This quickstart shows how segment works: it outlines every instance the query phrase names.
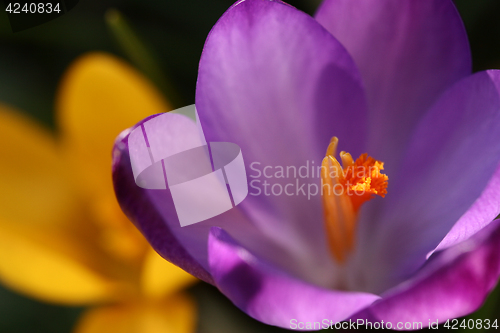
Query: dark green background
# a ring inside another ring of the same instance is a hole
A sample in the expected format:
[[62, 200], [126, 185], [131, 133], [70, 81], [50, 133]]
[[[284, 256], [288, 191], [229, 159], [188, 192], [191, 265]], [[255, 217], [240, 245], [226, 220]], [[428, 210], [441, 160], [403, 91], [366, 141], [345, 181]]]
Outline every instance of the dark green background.
[[[38, 119], [54, 130], [53, 116], [54, 96], [61, 76], [65, 69], [78, 55], [91, 50], [102, 50], [127, 58], [110, 33], [104, 21], [105, 12], [110, 8], [116, 8], [122, 12], [138, 35], [156, 58], [163, 72], [167, 74], [171, 82], [178, 90], [181, 100], [186, 104], [194, 104], [194, 93], [199, 59], [206, 36], [215, 22], [234, 1], [228, 0], [142, 0], [82, 0], [73, 10], [51, 22], [22, 32], [12, 33], [5, 12], [0, 11], [0, 101], [13, 105]], [[45, 333], [70, 332], [73, 324], [83, 309], [43, 304], [18, 295], [0, 287], [0, 333]], [[455, 0], [465, 23], [471, 44], [475, 71], [490, 68], [500, 68], [500, 0]], [[237, 309], [211, 286], [201, 284], [189, 290], [198, 300], [200, 311], [198, 327], [199, 332], [271, 332], [286, 331], [266, 326], [254, 321]], [[482, 309], [470, 317], [485, 319], [500, 319], [500, 304], [496, 290]], [[319, 0], [296, 0], [287, 2], [310, 14], [314, 13]]]

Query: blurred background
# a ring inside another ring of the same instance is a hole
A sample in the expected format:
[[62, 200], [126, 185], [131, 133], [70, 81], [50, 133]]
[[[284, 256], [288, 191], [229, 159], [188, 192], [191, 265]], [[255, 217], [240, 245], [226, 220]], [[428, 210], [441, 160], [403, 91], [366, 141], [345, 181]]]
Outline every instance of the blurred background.
[[[198, 64], [205, 38], [216, 21], [233, 2], [232, 0], [81, 0], [75, 8], [66, 14], [45, 24], [16, 33], [12, 32], [5, 12], [0, 10], [0, 102], [14, 107], [19, 111], [34, 119], [57, 135], [54, 112], [56, 95], [60, 80], [67, 67], [79, 56], [90, 51], [104, 51], [124, 59], [151, 80], [171, 102], [175, 108], [194, 103], [194, 98]], [[86, 307], [60, 305], [41, 302], [19, 294], [0, 285], [0, 333], [45, 333], [72, 332], [74, 325]], [[455, 0], [466, 26], [471, 44], [475, 71], [491, 68], [500, 68], [500, 0]], [[197, 311], [195, 330], [200, 333], [217, 332], [277, 332], [284, 331], [257, 323], [236, 308], [214, 288], [204, 283], [197, 283], [186, 290], [195, 300]], [[469, 317], [484, 319], [500, 319], [500, 300], [498, 287], [481, 309]], [[289, 0], [290, 4], [310, 14], [314, 13], [320, 1], [314, 0]], [[137, 48], [142, 52], [134, 53], [133, 48]]]

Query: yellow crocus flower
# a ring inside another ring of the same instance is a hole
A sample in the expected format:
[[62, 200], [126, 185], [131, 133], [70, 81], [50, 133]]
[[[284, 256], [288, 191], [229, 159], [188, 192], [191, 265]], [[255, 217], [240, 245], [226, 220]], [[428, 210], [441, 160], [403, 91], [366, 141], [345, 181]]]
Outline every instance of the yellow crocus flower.
[[148, 81], [128, 65], [114, 57], [103, 53], [92, 53], [83, 56], [73, 63], [64, 76], [56, 100], [57, 136], [7, 105], [0, 105], [0, 281], [5, 285], [23, 294], [45, 301], [59, 304], [92, 306], [78, 322], [75, 331], [79, 333], [95, 332], [140, 333], [192, 332], [195, 328], [195, 304], [181, 289], [196, 281], [193, 277], [161, 258], [151, 248], [121, 211], [114, 196], [111, 180], [111, 151], [114, 139], [122, 129], [131, 126], [148, 115], [169, 111], [171, 107]]

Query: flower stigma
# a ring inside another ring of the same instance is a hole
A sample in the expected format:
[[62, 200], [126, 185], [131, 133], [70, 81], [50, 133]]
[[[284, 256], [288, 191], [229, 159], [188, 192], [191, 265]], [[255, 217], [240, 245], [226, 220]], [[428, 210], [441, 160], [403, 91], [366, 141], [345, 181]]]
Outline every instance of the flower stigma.
[[358, 213], [362, 204], [377, 196], [386, 197], [388, 182], [388, 176], [382, 173], [384, 163], [364, 154], [354, 161], [351, 154], [343, 151], [339, 154], [342, 166], [335, 157], [338, 144], [338, 137], [333, 137], [330, 141], [321, 168], [321, 183], [326, 232], [330, 250], [334, 259], [339, 263], [343, 264], [354, 246], [356, 225]]

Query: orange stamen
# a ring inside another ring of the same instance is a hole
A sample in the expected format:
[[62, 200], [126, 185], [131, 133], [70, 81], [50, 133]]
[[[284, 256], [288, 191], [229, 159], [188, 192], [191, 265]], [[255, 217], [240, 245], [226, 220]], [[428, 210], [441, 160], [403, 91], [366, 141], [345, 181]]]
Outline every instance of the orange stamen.
[[322, 183], [322, 194], [327, 237], [330, 249], [335, 260], [340, 263], [345, 262], [347, 256], [354, 246], [355, 231], [358, 212], [362, 204], [370, 200], [376, 195], [383, 197], [387, 194], [388, 176], [379, 172], [383, 169], [383, 163], [363, 153], [355, 162], [349, 153], [343, 152], [339, 154], [342, 161], [342, 167], [335, 157], [338, 143], [338, 139], [333, 136], [327, 149], [326, 155], [322, 163], [321, 173]]

